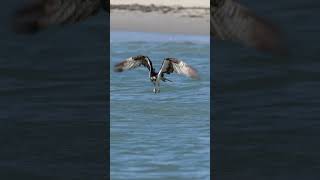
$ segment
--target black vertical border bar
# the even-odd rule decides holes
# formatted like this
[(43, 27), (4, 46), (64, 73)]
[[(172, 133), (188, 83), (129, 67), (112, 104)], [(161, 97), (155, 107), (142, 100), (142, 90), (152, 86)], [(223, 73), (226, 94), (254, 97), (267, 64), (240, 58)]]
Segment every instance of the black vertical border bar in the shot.
[(106, 41), (105, 39), (106, 47), (106, 61), (107, 59), (106, 68), (106, 86), (107, 100), (106, 98), (107, 106), (107, 112), (108, 112), (106, 117), (106, 136), (105, 134), (106, 140), (106, 148), (105, 146), (106, 157), (105, 161), (106, 165), (106, 178), (104, 179), (111, 179), (110, 176), (110, 122), (110, 94), (110, 61), (111, 63), (110, 54), (110, 29), (110, 18), (111, 14), (110, 7), (110, 0), (100, 0), (106, 3), (106, 5), (105, 7), (107, 12), (106, 23), (107, 21), (106, 36)]
[[(63, 70), (48, 66), (52, 65), (58, 65), (60, 59), (54, 58), (64, 58), (64, 50), (60, 49), (51, 51), (49, 47), (41, 54), (51, 58), (44, 58), (42, 63), (31, 63), (41, 53), (31, 50), (20, 51), (19, 46), (32, 47), (34, 42), (38, 47), (40, 43), (48, 43), (51, 35), (56, 31), (44, 31), (42, 35), (26, 36), (14, 34), (4, 27), (0, 36), (11, 45), (7, 48), (4, 48), (6, 52), (0, 51), (2, 55), (9, 59), (10, 70), (1, 80), (11, 76), (16, 79), (19, 84), (7, 84), (3, 81), (2, 85), (13, 90), (19, 90), (20, 94), (9, 91), (5, 94), (0, 94), (0, 106), (2, 110), (0, 117), (1, 121), (0, 140), (1, 144), (0, 153), (0, 179), (34, 179), (110, 179), (109, 153), (110, 131), (109, 111), (110, 97), (109, 65), (110, 53), (109, 45), (110, 39), (110, 32), (109, 28), (110, 20), (109, 13), (105, 13), (105, 30), (101, 36), (104, 52), (100, 51), (101, 46), (99, 40), (99, 60), (85, 64), (69, 61)], [(19, 1), (15, 0), (6, 4), (0, 14), (0, 18), (10, 22), (10, 11), (14, 11)], [(39, 87), (50, 82), (59, 82), (61, 79), (67, 81), (68, 88), (48, 88), (44, 90), (31, 83), (34, 79)], [(86, 97), (82, 97), (89, 93), (97, 93), (93, 95), (102, 99), (95, 100), (95, 104), (86, 104), (94, 107), (87, 111), (79, 107), (88, 102)], [(93, 80), (94, 85), (90, 86), (85, 83), (79, 83), (81, 89), (69, 88), (69, 82), (85, 80), (88, 78)], [(62, 45), (64, 36), (67, 45), (72, 45), (71, 40), (67, 38), (65, 31), (61, 28), (57, 40), (57, 46)], [(74, 103), (73, 107), (66, 110), (59, 107), (64, 102), (64, 98), (68, 98)], [(36, 95), (41, 100), (38, 107), (34, 107), (30, 99)], [(68, 72), (76, 68), (80, 72), (88, 73), (88, 76), (79, 73), (75, 76), (68, 76)], [(69, 58), (77, 58), (77, 53), (71, 52)], [(23, 55), (27, 55), (23, 58), (17, 58), (17, 53)], [(77, 38), (75, 42), (82, 42), (82, 38)], [(63, 53), (53, 56), (55, 51)], [(14, 75), (10, 71), (18, 72)], [(78, 29), (70, 25), (68, 28), (73, 28)], [(22, 63), (24, 68), (19, 68)], [(78, 35), (83, 33), (74, 32)], [(73, 102), (77, 101), (79, 106)]]

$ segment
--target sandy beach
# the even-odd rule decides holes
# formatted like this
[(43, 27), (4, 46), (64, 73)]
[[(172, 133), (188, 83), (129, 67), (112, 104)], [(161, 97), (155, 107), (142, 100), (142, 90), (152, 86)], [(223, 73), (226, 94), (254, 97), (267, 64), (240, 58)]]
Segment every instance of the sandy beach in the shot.
[(173, 1), (169, 0), (111, 0), (110, 4), (111, 14), (111, 31), (123, 31), (146, 32), (175, 33), (184, 34), (205, 35), (209, 35), (210, 27), (210, 0), (200, 0), (196, 1), (192, 0), (177, 0)]

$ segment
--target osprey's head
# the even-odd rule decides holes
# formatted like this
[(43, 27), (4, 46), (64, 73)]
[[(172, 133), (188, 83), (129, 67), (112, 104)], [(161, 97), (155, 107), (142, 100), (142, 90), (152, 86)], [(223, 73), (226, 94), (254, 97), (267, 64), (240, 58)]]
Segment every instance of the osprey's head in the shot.
[(156, 81), (157, 77), (158, 76), (151, 76), (150, 79), (152, 82)]

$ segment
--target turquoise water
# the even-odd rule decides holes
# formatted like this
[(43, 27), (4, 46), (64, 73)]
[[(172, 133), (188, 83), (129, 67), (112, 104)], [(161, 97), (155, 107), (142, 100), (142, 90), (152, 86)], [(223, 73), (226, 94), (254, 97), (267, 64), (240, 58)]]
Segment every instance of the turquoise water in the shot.
[(111, 72), (111, 110), (110, 114), (111, 124), (110, 134), (111, 162), (111, 180), (149, 179), (209, 179), (210, 157), (210, 124), (209, 120), (210, 106), (210, 71), (209, 61), (210, 52), (209, 37), (201, 36), (170, 35), (149, 33), (143, 33), (111, 32), (111, 67), (116, 63), (128, 57), (140, 54), (148, 55), (158, 71), (164, 57), (174, 57), (182, 59), (197, 69), (201, 77), (200, 81), (191, 80), (185, 77), (173, 74), (167, 76), (172, 82), (161, 83), (161, 94), (152, 94), (152, 85), (148, 78), (148, 72), (145, 68), (119, 73)]

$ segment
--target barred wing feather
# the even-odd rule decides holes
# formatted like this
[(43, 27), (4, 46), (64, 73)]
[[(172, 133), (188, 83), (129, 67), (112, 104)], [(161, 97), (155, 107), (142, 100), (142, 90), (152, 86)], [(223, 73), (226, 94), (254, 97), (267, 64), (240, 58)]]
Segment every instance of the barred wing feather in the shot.
[(256, 48), (261, 51), (270, 52), (277, 54), (281, 54), (286, 52), (286, 49), (283, 43), (283, 39), (282, 34), (277, 26), (273, 25), (265, 19), (256, 15), (253, 11), (250, 10), (246, 7), (235, 0), (215, 0), (216, 4), (212, 4), (211, 19), (211, 34), (214, 38), (222, 40), (229, 40), (239, 42), (247, 46)]
[(199, 76), (196, 69), (187, 64), (183, 61), (173, 58), (167, 58), (163, 61), (159, 74), (157, 75), (163, 76), (164, 73), (169, 74), (174, 72), (175, 73), (187, 76), (188, 77), (194, 79), (199, 79)]
[(152, 69), (152, 63), (150, 59), (146, 56), (141, 55), (137, 56), (131, 57), (115, 65), (114, 70), (117, 72), (122, 72), (122, 71), (134, 69), (141, 66), (142, 65), (148, 68), (149, 71), (153, 70)]
[(96, 15), (101, 7), (101, 0), (33, 0), (24, 6), (16, 11), (13, 17), (13, 30), (19, 33), (35, 33), (48, 27), (52, 25), (59, 25), (70, 24), (78, 22), (88, 18), (88, 17)]

